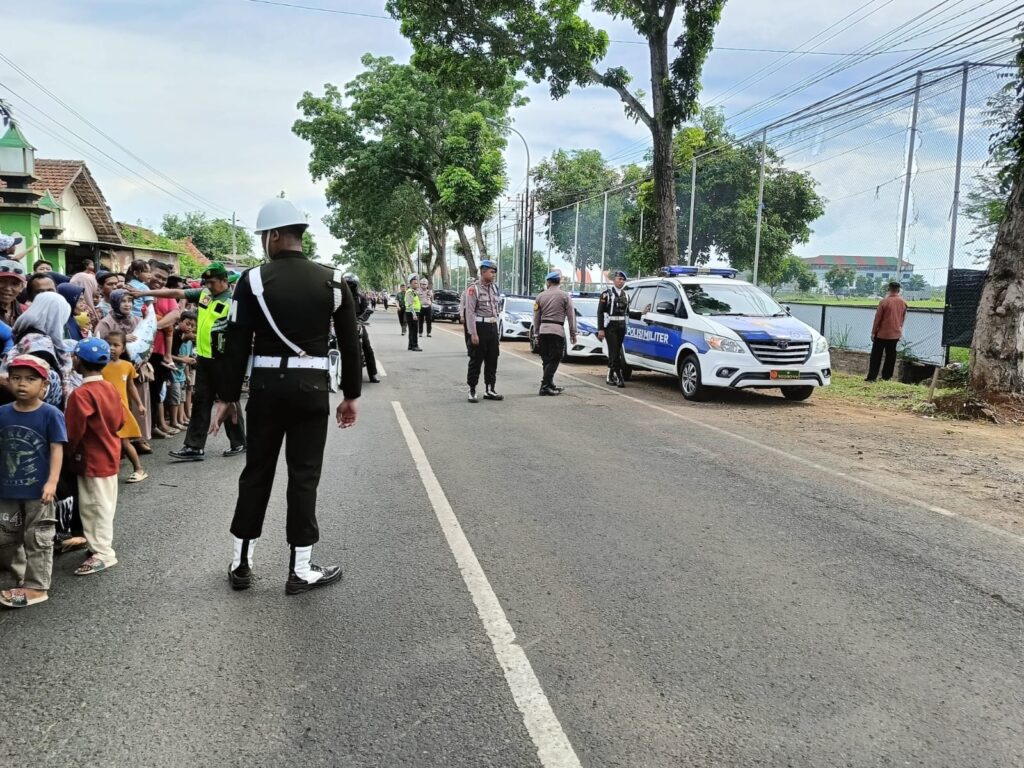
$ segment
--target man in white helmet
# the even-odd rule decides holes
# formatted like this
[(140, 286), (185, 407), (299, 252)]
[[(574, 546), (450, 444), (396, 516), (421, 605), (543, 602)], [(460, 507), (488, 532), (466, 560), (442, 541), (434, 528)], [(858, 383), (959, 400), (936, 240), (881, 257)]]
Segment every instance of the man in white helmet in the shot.
[(332, 320), (342, 358), (342, 388), (344, 399), (335, 412), (339, 428), (355, 425), (362, 378), (359, 341), (354, 300), (340, 272), (309, 260), (302, 255), (302, 236), (307, 227), (306, 218), (286, 199), (273, 199), (259, 211), (256, 230), (270, 263), (245, 271), (236, 285), (227, 332), (216, 427), (232, 416), (233, 404), (239, 399), (251, 352), (252, 365), (247, 406), (248, 448), (231, 529), (234, 550), (228, 577), (234, 589), (246, 589), (251, 585), (253, 548), (261, 535), (280, 450), (284, 442), (288, 474), (286, 536), (292, 552), (286, 594), (296, 594), (339, 581), (343, 573), (340, 565), (322, 566), (312, 563), (312, 546), (319, 541), (316, 501), (330, 414), (328, 341)]

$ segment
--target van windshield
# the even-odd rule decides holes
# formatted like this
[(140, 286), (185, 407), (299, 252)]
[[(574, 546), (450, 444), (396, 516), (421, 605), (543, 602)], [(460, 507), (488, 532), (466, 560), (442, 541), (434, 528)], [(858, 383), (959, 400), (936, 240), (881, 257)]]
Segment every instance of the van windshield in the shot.
[(726, 315), (763, 317), (785, 315), (783, 308), (764, 292), (752, 285), (716, 283), (683, 286), (688, 302), (695, 313), (701, 315)]

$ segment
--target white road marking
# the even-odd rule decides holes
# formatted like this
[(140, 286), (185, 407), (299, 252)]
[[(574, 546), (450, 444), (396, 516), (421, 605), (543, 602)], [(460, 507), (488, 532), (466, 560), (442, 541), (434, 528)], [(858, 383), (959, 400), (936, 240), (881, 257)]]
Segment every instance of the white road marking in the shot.
[[(990, 533), (1013, 541), (1024, 545), (1024, 536), (963, 515), (920, 499), (878, 485), (873, 481), (863, 479), (818, 463), (743, 435), (738, 434), (696, 418), (621, 392), (561, 371), (560, 376), (577, 381), (587, 386), (647, 407), (670, 416), (785, 458), (820, 472), (852, 482), (888, 497), (945, 517), (955, 519)], [(540, 368), (540, 363), (515, 352), (504, 353)]]
[(559, 721), (554, 713), (523, 649), (516, 641), (515, 633), (476, 556), (450, 504), (400, 403), (393, 400), (392, 405), (411, 454), (439, 523), (473, 600), (517, 706), (537, 751), (540, 762), (546, 768), (578, 768), (581, 764)]
[(378, 375), (382, 377), (387, 377), (387, 373), (382, 363), (379, 359), (375, 360)]

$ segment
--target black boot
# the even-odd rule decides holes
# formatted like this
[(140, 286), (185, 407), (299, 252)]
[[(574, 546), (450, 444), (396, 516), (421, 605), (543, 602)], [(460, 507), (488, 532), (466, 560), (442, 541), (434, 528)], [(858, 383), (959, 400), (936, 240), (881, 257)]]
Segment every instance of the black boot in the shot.
[(252, 552), (256, 540), (234, 538), (234, 558), (229, 569), (228, 577), (232, 588), (239, 591), (247, 589), (252, 585), (252, 570), (251, 566)]
[(500, 401), (504, 399), (504, 397), (496, 392), (493, 385), (488, 385), (490, 386), (486, 386), (484, 398), (489, 400)]
[(289, 575), (286, 585), (286, 594), (291, 595), (300, 594), (321, 587), (335, 583), (342, 578), (342, 566), (320, 566), (310, 562), (312, 546), (306, 547), (292, 547), (291, 554)]
[(539, 393), (540, 396), (556, 396), (560, 394), (559, 390), (551, 385), (543, 385), (540, 390)]
[(470, 388), (469, 391), (467, 400), (471, 403), (478, 403), (479, 401), (476, 392), (475, 388)]
[(616, 376), (616, 386), (619, 388), (625, 388), (625, 381), (622, 373), (617, 371)]

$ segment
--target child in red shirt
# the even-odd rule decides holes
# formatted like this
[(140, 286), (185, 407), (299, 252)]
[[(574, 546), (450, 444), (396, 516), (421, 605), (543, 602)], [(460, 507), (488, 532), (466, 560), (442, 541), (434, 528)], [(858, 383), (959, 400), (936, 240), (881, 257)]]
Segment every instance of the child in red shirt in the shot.
[(124, 412), (120, 396), (114, 386), (103, 379), (101, 371), (110, 361), (110, 348), (107, 342), (98, 338), (90, 338), (79, 343), (75, 353), (75, 368), (84, 378), (83, 384), (69, 395), (65, 416), (67, 426), (69, 451), (78, 479), (79, 504), (84, 534), (92, 553), (75, 572), (76, 575), (87, 575), (100, 572), (118, 564), (113, 547), (113, 523), (117, 502), (121, 444), (118, 434), (124, 423)]

